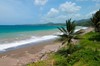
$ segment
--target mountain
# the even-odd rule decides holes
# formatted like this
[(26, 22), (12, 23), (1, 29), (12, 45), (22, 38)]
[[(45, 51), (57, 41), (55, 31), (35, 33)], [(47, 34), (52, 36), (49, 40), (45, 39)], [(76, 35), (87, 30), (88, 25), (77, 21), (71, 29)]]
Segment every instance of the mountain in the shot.
[[(76, 25), (79, 26), (92, 26), (92, 23), (90, 19), (83, 19), (75, 21)], [(65, 25), (65, 23), (59, 23), (49, 22), (44, 25)]]
[(84, 19), (76, 21), (76, 25), (81, 26), (92, 26), (92, 23), (90, 19)]

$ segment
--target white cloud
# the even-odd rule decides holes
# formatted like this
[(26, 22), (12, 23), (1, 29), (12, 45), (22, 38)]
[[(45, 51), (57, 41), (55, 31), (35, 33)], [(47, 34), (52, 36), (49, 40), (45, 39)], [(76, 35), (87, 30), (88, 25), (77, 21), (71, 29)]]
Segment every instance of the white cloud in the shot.
[(53, 8), (51, 8), (49, 12), (47, 14), (48, 17), (52, 17), (56, 16), (59, 12), (57, 9)]
[(71, 18), (75, 19), (78, 19), (82, 16), (78, 13), (77, 13), (81, 8), (81, 7), (76, 5), (76, 3), (68, 2), (66, 2), (61, 4), (57, 7), (59, 8), (51, 8), (47, 14), (42, 18), (42, 21), (47, 22), (66, 22), (64, 21)]
[(68, 2), (66, 2), (62, 4), (57, 8), (51, 8), (49, 12), (47, 14), (48, 17), (54, 17), (58, 14), (64, 14), (62, 13), (71, 14), (73, 13), (73, 14), (79, 11), (81, 7), (76, 5), (76, 3)]
[(37, 5), (45, 5), (46, 4), (48, 0), (34, 0), (34, 4)]
[(59, 8), (62, 12), (63, 11), (67, 13), (74, 13), (80, 10), (81, 7), (76, 5), (76, 3), (68, 2), (64, 2), (66, 3), (61, 4)]

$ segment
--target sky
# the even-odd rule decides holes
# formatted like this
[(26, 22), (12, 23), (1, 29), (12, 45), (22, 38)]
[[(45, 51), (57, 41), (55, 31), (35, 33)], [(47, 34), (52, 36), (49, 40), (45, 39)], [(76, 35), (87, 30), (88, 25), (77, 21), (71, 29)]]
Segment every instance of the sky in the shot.
[(63, 23), (68, 19), (72, 18), (72, 20), (77, 20), (90, 18), (94, 12), (95, 14), (95, 12), (100, 9), (100, 0), (0, 0), (0, 25), (14, 25), (19, 24), (17, 25), (22, 24), (42, 24), (50, 22), (59, 23)]

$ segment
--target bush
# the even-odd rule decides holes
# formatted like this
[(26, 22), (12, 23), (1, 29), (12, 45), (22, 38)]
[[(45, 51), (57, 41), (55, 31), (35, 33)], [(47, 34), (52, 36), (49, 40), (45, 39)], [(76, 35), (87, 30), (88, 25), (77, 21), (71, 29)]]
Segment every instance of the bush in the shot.
[(100, 65), (100, 52), (98, 51), (96, 52), (88, 48), (89, 49), (82, 49), (72, 54), (71, 56), (67, 57), (67, 62), (72, 65), (79, 61), (80, 61), (85, 64), (89, 64), (86, 66), (98, 66), (96, 64)]
[(68, 64), (66, 58), (66, 57), (59, 55), (54, 55), (56, 56), (55, 59), (55, 64), (53, 65), (58, 66), (67, 66)]

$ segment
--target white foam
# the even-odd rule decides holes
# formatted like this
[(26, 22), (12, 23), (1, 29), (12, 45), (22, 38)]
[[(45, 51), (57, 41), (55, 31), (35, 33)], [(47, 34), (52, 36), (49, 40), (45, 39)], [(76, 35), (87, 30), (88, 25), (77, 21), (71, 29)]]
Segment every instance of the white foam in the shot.
[(5, 49), (16, 47), (26, 45), (32, 43), (43, 41), (57, 38), (57, 36), (53, 35), (46, 35), (48, 36), (38, 37), (33, 37), (29, 39), (20, 41), (17, 41), (12, 43), (0, 44), (0, 51), (5, 51)]
[[(61, 34), (59, 35), (63, 34), (58, 32), (57, 33), (53, 35), (49, 35), (40, 37), (36, 37), (32, 36), (31, 38), (26, 40), (18, 41), (12, 43), (0, 44), (0, 51), (6, 51), (6, 49), (20, 46), (27, 45), (33, 43), (34, 45), (35, 42), (39, 42), (47, 40), (59, 38), (58, 37), (57, 35)], [(83, 27), (83, 28), (76, 29), (75, 32), (81, 29), (87, 29), (87, 27)]]
[(76, 32), (82, 29), (87, 29), (89, 27), (81, 27), (83, 28), (79, 28), (74, 31), (75, 32)]

